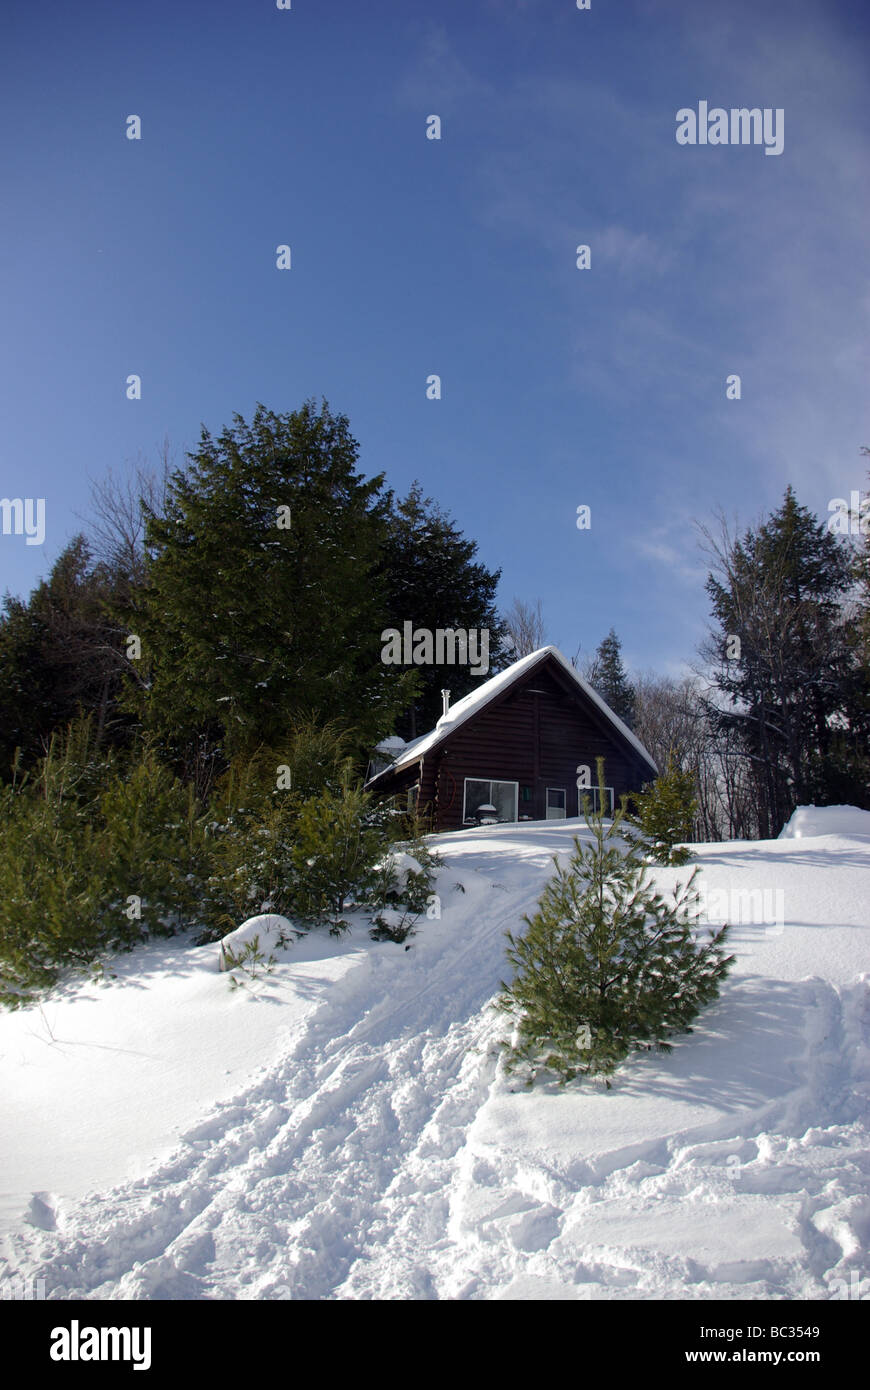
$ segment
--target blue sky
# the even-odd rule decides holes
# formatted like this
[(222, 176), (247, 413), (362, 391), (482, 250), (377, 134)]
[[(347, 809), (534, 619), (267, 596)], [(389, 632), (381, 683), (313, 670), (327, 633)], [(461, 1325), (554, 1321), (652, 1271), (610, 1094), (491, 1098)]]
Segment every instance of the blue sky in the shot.
[[(259, 402), (283, 412), (321, 395), (349, 417), (367, 475), (382, 471), (400, 493), (417, 477), (502, 573), (501, 600), (542, 598), (549, 640), (587, 654), (613, 625), (632, 668), (677, 671), (693, 660), (708, 617), (693, 517), (708, 523), (717, 508), (747, 524), (777, 505), (788, 482), (822, 516), (831, 498), (868, 485), (861, 444), (870, 444), (870, 83), (870, 10), (863, 2), (703, 3), (693, 0), (596, 0), (582, 13), (572, 0), (297, 0), (284, 12), (270, 0), (74, 5), (51, 0), (4, 15), (0, 92), (3, 130), (0, 295), (1, 495), (46, 498), (45, 545), (0, 535), (0, 589), (28, 592), (88, 513), (89, 482), (169, 443), (180, 461), (205, 423), (214, 433)], [(784, 109), (784, 152), (769, 157), (762, 146), (678, 146), (675, 112), (699, 104)], [(742, 400), (725, 400), (728, 374), (741, 374)], [(276, 246), (292, 246), (292, 270), (276, 269)], [(142, 376), (142, 400), (126, 400), (128, 374)], [(442, 400), (426, 400), (426, 377), (442, 376)], [(127, 115), (142, 117), (142, 140), (126, 139)], [(592, 507), (592, 530), (576, 529), (577, 505)], [(426, 140), (426, 117), (441, 116), (442, 140)], [(591, 270), (576, 269), (575, 246), (591, 246)]]

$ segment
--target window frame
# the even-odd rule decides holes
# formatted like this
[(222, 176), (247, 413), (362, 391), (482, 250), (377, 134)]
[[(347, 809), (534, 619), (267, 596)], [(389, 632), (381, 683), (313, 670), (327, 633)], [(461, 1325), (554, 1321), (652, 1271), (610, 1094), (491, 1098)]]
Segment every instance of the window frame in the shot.
[[(546, 786), (545, 789), (545, 820), (562, 820), (568, 818), (567, 805), (567, 787)], [(550, 810), (548, 799), (550, 792), (557, 792), (562, 794), (562, 814), (554, 816), (549, 815)]]
[[(584, 796), (589, 795), (592, 806), (593, 813), (598, 810), (598, 785), (578, 789), (578, 816), (583, 816), (583, 802)], [(615, 813), (615, 787), (605, 785), (604, 790), (609, 793), (610, 803), (609, 810), (605, 813), (611, 820)]]
[(519, 781), (501, 778), (491, 778), (476, 776), (466, 776), (463, 780), (463, 825), (473, 825), (477, 823), (476, 818), (469, 816), (467, 812), (467, 787), (469, 782), (484, 783), (489, 785), (490, 791), (488, 799), (491, 804), (495, 804), (492, 795), (492, 788), (493, 784), (512, 787), (514, 791), (514, 815), (512, 820), (499, 821), (498, 824), (517, 824), (519, 820)]

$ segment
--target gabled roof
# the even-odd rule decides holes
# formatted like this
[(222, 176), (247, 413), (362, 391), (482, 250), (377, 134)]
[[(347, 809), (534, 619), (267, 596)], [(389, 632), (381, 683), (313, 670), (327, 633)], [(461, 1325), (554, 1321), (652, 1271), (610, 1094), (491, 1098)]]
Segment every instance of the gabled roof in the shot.
[(423, 757), (494, 699), (548, 658), (553, 658), (579, 689), (600, 711), (614, 729), (649, 765), (654, 775), (658, 774), (657, 766), (648, 751), (598, 694), (579, 674), (555, 646), (546, 646), (519, 660), (458, 701), (441, 717), (433, 730), (405, 746), (389, 767), (370, 780), (372, 784), (382, 777), (411, 765)]

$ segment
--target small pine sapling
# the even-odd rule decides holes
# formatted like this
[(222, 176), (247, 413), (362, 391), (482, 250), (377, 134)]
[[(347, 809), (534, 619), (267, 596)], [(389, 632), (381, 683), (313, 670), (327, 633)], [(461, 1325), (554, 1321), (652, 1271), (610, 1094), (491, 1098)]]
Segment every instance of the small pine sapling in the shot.
[(230, 988), (236, 989), (244, 986), (244, 982), (236, 978), (231, 972), (238, 969), (253, 981), (261, 975), (268, 975), (272, 973), (276, 963), (273, 955), (266, 956), (260, 946), (259, 935), (255, 935), (236, 952), (227, 946), (222, 946), (222, 955), (225, 962), (224, 968), (230, 971)]
[[(651, 886), (641, 843), (624, 843), (619, 834), (625, 811), (620, 809), (608, 825), (601, 810), (593, 811), (587, 799), (583, 805), (592, 842), (575, 837), (573, 851), (566, 865), (553, 858), (557, 871), (546, 887), (522, 937), (509, 934), (508, 958), (516, 971), (512, 984), (503, 984), (496, 1007), (513, 1017), (514, 1040), (504, 1044), (507, 1069), (526, 1068), (530, 1086), (540, 1071), (555, 1073), (562, 1084), (578, 1076), (608, 1078), (633, 1050), (669, 1052), (671, 1035), (692, 1032), (690, 1025), (702, 1008), (714, 1000), (734, 958), (725, 954), (728, 926), (723, 926), (702, 943), (692, 929), (699, 912), (699, 895), (694, 886), (697, 869), (670, 902)], [(598, 760), (600, 807), (604, 806), (603, 759)]]
[(650, 858), (658, 864), (676, 866), (688, 863), (691, 853), (684, 842), (692, 840), (694, 822), (698, 807), (694, 774), (680, 767), (673, 753), (671, 753), (664, 773), (633, 798), (637, 805), (637, 812), (626, 820), (628, 834), (637, 833)]

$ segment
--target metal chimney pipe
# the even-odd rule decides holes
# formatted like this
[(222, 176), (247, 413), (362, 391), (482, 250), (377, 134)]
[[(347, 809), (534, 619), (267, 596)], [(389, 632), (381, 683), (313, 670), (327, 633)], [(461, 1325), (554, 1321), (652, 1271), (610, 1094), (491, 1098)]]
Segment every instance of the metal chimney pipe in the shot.
[(443, 689), (441, 690), (443, 705), (442, 717), (448, 713), (450, 700), (450, 689)]

